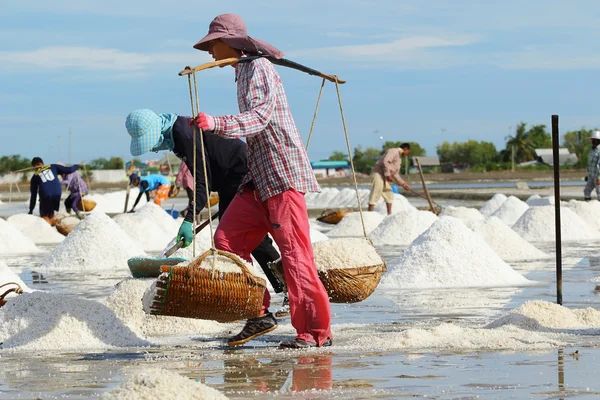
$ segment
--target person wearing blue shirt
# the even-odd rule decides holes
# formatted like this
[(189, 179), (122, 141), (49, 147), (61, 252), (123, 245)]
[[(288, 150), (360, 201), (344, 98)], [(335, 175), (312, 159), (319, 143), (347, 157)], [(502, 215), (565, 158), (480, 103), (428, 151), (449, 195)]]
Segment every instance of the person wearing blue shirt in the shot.
[(150, 196), (149, 192), (156, 191), (154, 203), (160, 206), (163, 201), (167, 201), (171, 183), (164, 175), (154, 174), (140, 178), (137, 174), (134, 173), (130, 175), (130, 184), (136, 187), (139, 187), (139, 194), (130, 212), (134, 212), (136, 207), (144, 193), (146, 194), (146, 198), (149, 203), (150, 200)]
[(68, 167), (56, 164), (44, 164), (43, 160), (39, 157), (34, 157), (31, 162), (32, 166), (36, 169), (30, 181), (30, 197), (29, 214), (32, 214), (36, 204), (38, 192), (39, 191), (40, 206), (39, 207), (40, 216), (50, 223), (52, 223), (54, 217), (54, 213), (58, 211), (60, 206), (60, 200), (62, 192), (61, 181), (57, 178), (62, 174), (70, 174), (78, 169), (80, 165), (75, 165)]

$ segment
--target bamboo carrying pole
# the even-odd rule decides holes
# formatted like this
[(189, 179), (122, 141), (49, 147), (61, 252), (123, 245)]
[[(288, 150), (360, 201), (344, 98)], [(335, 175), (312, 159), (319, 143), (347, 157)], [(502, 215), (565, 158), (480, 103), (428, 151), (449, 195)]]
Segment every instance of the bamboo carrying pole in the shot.
[(558, 115), (552, 115), (551, 121), (552, 127), (552, 143), (553, 153), (554, 185), (555, 207), (555, 224), (556, 246), (556, 272), (557, 304), (562, 305), (562, 253), (561, 232), (560, 193), (559, 150), (559, 128), (558, 123), (559, 119)]
[(424, 192), (432, 212), (434, 212), (435, 208), (432, 200), (425, 182), (424, 177), (420, 163), (418, 157), (415, 157), (415, 159), (418, 169)]

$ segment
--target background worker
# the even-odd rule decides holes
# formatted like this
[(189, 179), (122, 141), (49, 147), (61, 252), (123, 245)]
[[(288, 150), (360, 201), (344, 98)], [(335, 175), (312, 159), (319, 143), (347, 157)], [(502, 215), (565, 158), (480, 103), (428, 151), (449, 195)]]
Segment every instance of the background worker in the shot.
[(394, 199), (394, 194), (390, 183), (394, 182), (402, 187), (406, 190), (410, 190), (410, 186), (401, 178), (400, 173), (402, 162), (402, 158), (408, 155), (410, 151), (410, 144), (404, 143), (398, 148), (389, 148), (378, 160), (372, 169), (372, 177), (373, 181), (370, 193), (368, 211), (374, 211), (376, 205), (383, 196), (386, 203), (388, 216), (392, 213), (392, 206)]
[(178, 173), (176, 177), (175, 183), (183, 187), (186, 192), (188, 199), (188, 204), (185, 210), (180, 213), (183, 218), (187, 214), (187, 210), (194, 200), (193, 183), (193, 177), (189, 169), (183, 160), (180, 165)]
[(587, 183), (584, 189), (584, 195), (585, 201), (591, 201), (591, 192), (595, 189), (599, 201), (600, 199), (600, 191), (599, 189), (600, 181), (599, 177), (600, 173), (600, 131), (593, 131), (589, 138), (588, 138), (591, 142), (592, 147), (588, 155), (587, 172), (588, 174), (586, 178)]
[(75, 213), (80, 220), (82, 217), (78, 208), (78, 204), (82, 199), (82, 197), (88, 193), (88, 189), (86, 184), (82, 177), (76, 171), (69, 174), (63, 174), (61, 183), (66, 186), (66, 188), (70, 193), (64, 203), (67, 212), (70, 213), (72, 208)]
[(134, 173), (130, 175), (130, 184), (135, 187), (139, 187), (139, 194), (130, 212), (134, 212), (135, 208), (141, 199), (141, 197), (145, 192), (147, 201), (150, 201), (150, 192), (155, 190), (154, 204), (161, 206), (163, 202), (167, 201), (171, 184), (171, 182), (165, 177), (163, 175), (155, 174), (149, 175), (141, 178), (136, 174)]
[(59, 211), (62, 189), (58, 176), (62, 174), (70, 174), (78, 169), (80, 165), (75, 165), (67, 167), (56, 164), (51, 164), (45, 165), (43, 161), (40, 157), (34, 157), (31, 162), (32, 166), (36, 169), (30, 181), (30, 202), (28, 214), (32, 214), (36, 204), (38, 192), (39, 191), (40, 204), (39, 208), (40, 216), (53, 226), (55, 224), (54, 217), (54, 213)]

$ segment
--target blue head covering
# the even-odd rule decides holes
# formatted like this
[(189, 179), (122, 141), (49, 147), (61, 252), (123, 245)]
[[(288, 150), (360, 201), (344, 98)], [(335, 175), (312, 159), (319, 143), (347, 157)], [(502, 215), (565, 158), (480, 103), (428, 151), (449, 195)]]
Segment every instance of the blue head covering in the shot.
[(136, 109), (127, 116), (126, 123), (126, 128), (131, 138), (130, 152), (134, 156), (139, 156), (150, 151), (173, 150), (174, 146), (172, 135), (172, 128), (177, 118), (177, 114), (157, 114), (148, 109)]
[(129, 183), (131, 184), (137, 179), (139, 179), (139, 177), (136, 173), (132, 173), (129, 177)]

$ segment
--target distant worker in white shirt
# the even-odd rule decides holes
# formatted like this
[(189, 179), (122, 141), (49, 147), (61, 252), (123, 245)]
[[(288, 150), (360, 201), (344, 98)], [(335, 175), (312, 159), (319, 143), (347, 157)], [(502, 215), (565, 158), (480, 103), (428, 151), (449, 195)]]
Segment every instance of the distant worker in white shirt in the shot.
[(378, 201), (383, 197), (386, 203), (388, 216), (392, 213), (392, 204), (394, 200), (394, 194), (390, 184), (392, 182), (402, 186), (405, 190), (409, 190), (410, 186), (401, 178), (400, 174), (402, 158), (409, 155), (410, 149), (410, 144), (404, 143), (398, 148), (392, 148), (388, 149), (372, 168), (372, 174), (373, 182), (370, 194), (368, 210), (373, 212)]

